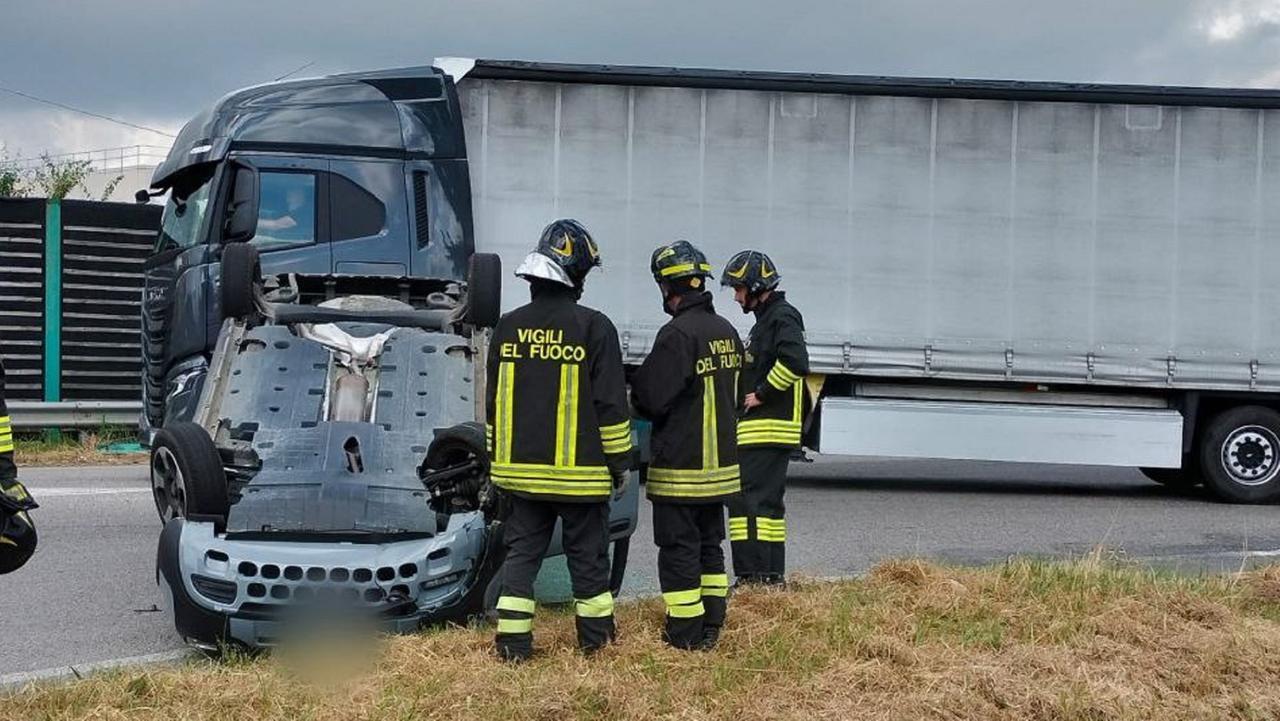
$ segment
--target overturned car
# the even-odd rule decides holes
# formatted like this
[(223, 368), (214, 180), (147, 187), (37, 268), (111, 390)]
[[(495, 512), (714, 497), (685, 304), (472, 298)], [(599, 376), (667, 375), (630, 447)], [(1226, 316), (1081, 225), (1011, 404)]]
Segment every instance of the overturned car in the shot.
[[(151, 480), (157, 508), (164, 522), (157, 553), (157, 580), (177, 630), (187, 643), (211, 651), (232, 643), (252, 648), (275, 646), (301, 618), (360, 620), (393, 633), (480, 615), (495, 602), (503, 558), (502, 501), (489, 480), (483, 426), (484, 328), (497, 322), (501, 266), (496, 256), (473, 254), (467, 282), (415, 290), (412, 283), (344, 282), (362, 293), (338, 294), (318, 304), (296, 302), (307, 291), (293, 275), (262, 280), (256, 248), (236, 242), (223, 251), (220, 288), (223, 323), (192, 420), (167, 422), (151, 439)], [(613, 502), (610, 531), (614, 541), (612, 586), (617, 593), (625, 566), (628, 540), (636, 525), (637, 484), (631, 483)]]

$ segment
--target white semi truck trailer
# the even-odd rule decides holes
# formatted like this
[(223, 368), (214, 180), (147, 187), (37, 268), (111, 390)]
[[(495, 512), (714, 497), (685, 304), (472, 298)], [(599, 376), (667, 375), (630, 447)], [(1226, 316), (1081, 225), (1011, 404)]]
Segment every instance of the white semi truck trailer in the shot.
[[(737, 249), (759, 248), (777, 260), (789, 297), (806, 315), (816, 409), (806, 435), (808, 447), (824, 454), (1130, 466), (1171, 487), (1203, 484), (1225, 501), (1270, 502), (1280, 498), (1280, 112), (1278, 91), (896, 78), (550, 64), (449, 58), (421, 67), (276, 83), (231, 93), (185, 127), (152, 187), (172, 191), (144, 306), (147, 423), (153, 428), (191, 411), (216, 333), (217, 260), (236, 211), (282, 202), (284, 187), (311, 194), (306, 237), (257, 238), (265, 271), (327, 276), (328, 293), (342, 277), (385, 275), (461, 283), (472, 251), (499, 253), (510, 272), (551, 217), (582, 219), (601, 243), (606, 268), (592, 277), (584, 300), (615, 319), (629, 364), (643, 360), (664, 317), (647, 268), (652, 248), (680, 237), (696, 243), (719, 267)], [(525, 296), (522, 282), (507, 275), (503, 305), (513, 308)], [(723, 294), (720, 308), (745, 331), (750, 323)]]
[[(601, 241), (607, 264), (585, 295), (618, 323), (628, 362), (642, 361), (663, 318), (647, 265), (652, 247), (679, 238), (690, 239), (719, 265), (743, 247), (764, 250), (778, 262), (789, 298), (805, 313), (813, 372), (826, 377), (807, 442), (823, 454), (1130, 466), (1169, 486), (1205, 484), (1223, 500), (1258, 503), (1280, 499), (1280, 161), (1280, 93), (1273, 91), (884, 78), (444, 60), (458, 84), (472, 181), (476, 246), (516, 263), (546, 219), (564, 214), (582, 219)], [(725, 293), (719, 306), (745, 330), (749, 325)], [(505, 296), (512, 305), (524, 294), (512, 277)]]

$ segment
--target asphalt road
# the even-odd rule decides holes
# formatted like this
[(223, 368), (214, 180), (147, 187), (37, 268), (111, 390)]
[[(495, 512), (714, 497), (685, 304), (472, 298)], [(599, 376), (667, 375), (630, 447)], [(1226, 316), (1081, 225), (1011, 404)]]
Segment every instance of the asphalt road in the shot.
[[(788, 500), (790, 570), (820, 576), (856, 574), (883, 558), (916, 555), (963, 563), (995, 562), (1013, 554), (1079, 556), (1100, 545), (1132, 557), (1191, 571), (1226, 571), (1257, 562), (1280, 561), (1280, 507), (1225, 506), (1198, 495), (1169, 492), (1130, 470), (975, 463), (821, 460), (811, 464), (793, 464)], [(154, 609), (159, 600), (152, 572), (159, 524), (148, 490), (144, 466), (107, 468), (24, 469), (23, 477), (42, 506), (35, 514), (40, 534), (40, 550), (26, 568), (0, 580), (0, 675), (167, 651), (180, 646), (168, 619)], [(632, 594), (656, 592), (654, 548), (645, 501), (644, 514), (632, 549), (626, 592)]]

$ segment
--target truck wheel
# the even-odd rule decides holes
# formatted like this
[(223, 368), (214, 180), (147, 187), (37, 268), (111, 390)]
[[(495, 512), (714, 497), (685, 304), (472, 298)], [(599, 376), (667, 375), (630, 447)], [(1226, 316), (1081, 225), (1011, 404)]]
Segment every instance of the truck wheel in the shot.
[(1181, 468), (1151, 468), (1145, 467), (1138, 469), (1142, 474), (1152, 481), (1171, 488), (1182, 490), (1189, 490), (1203, 483), (1203, 479), (1200, 474), (1200, 466), (1198, 454), (1192, 453), (1184, 456)]
[(224, 246), (221, 264), (221, 302), (223, 318), (243, 319), (255, 316), (258, 311), (256, 301), (258, 289), (262, 282), (260, 256), (257, 248), (245, 242), (229, 243)]
[(465, 319), (467, 323), (476, 327), (487, 328), (495, 327), (501, 315), (501, 289), (502, 279), (500, 258), (497, 254), (476, 253), (471, 256), (468, 278), (468, 290), (467, 307)]
[(219, 453), (208, 433), (198, 424), (181, 421), (162, 428), (156, 433), (151, 450), (151, 483), (156, 506), (163, 523), (175, 518), (185, 518), (193, 515), (225, 517), (229, 508), (227, 482)]
[(1201, 466), (1206, 484), (1221, 500), (1236, 503), (1265, 503), (1280, 500), (1280, 412), (1260, 406), (1241, 406), (1220, 414), (1209, 423), (1201, 441)]

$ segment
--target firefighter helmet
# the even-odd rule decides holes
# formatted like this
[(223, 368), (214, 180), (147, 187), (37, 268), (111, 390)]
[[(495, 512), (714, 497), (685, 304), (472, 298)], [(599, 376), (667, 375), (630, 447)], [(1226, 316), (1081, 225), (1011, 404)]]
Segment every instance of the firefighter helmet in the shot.
[(729, 287), (744, 287), (751, 296), (776, 288), (780, 280), (780, 276), (774, 263), (765, 253), (753, 250), (745, 250), (734, 255), (726, 265), (721, 276), (721, 285)]
[(591, 269), (601, 264), (601, 260), (598, 247), (588, 231), (580, 222), (572, 219), (558, 219), (549, 224), (543, 231), (536, 247), (525, 259), (517, 269), (515, 274), (526, 279), (537, 278), (554, 281), (576, 288), (581, 288), (587, 275)]
[(650, 270), (655, 280), (659, 282), (681, 279), (704, 278), (712, 276), (712, 268), (704, 254), (687, 240), (678, 240), (670, 244), (658, 247), (652, 254)]

